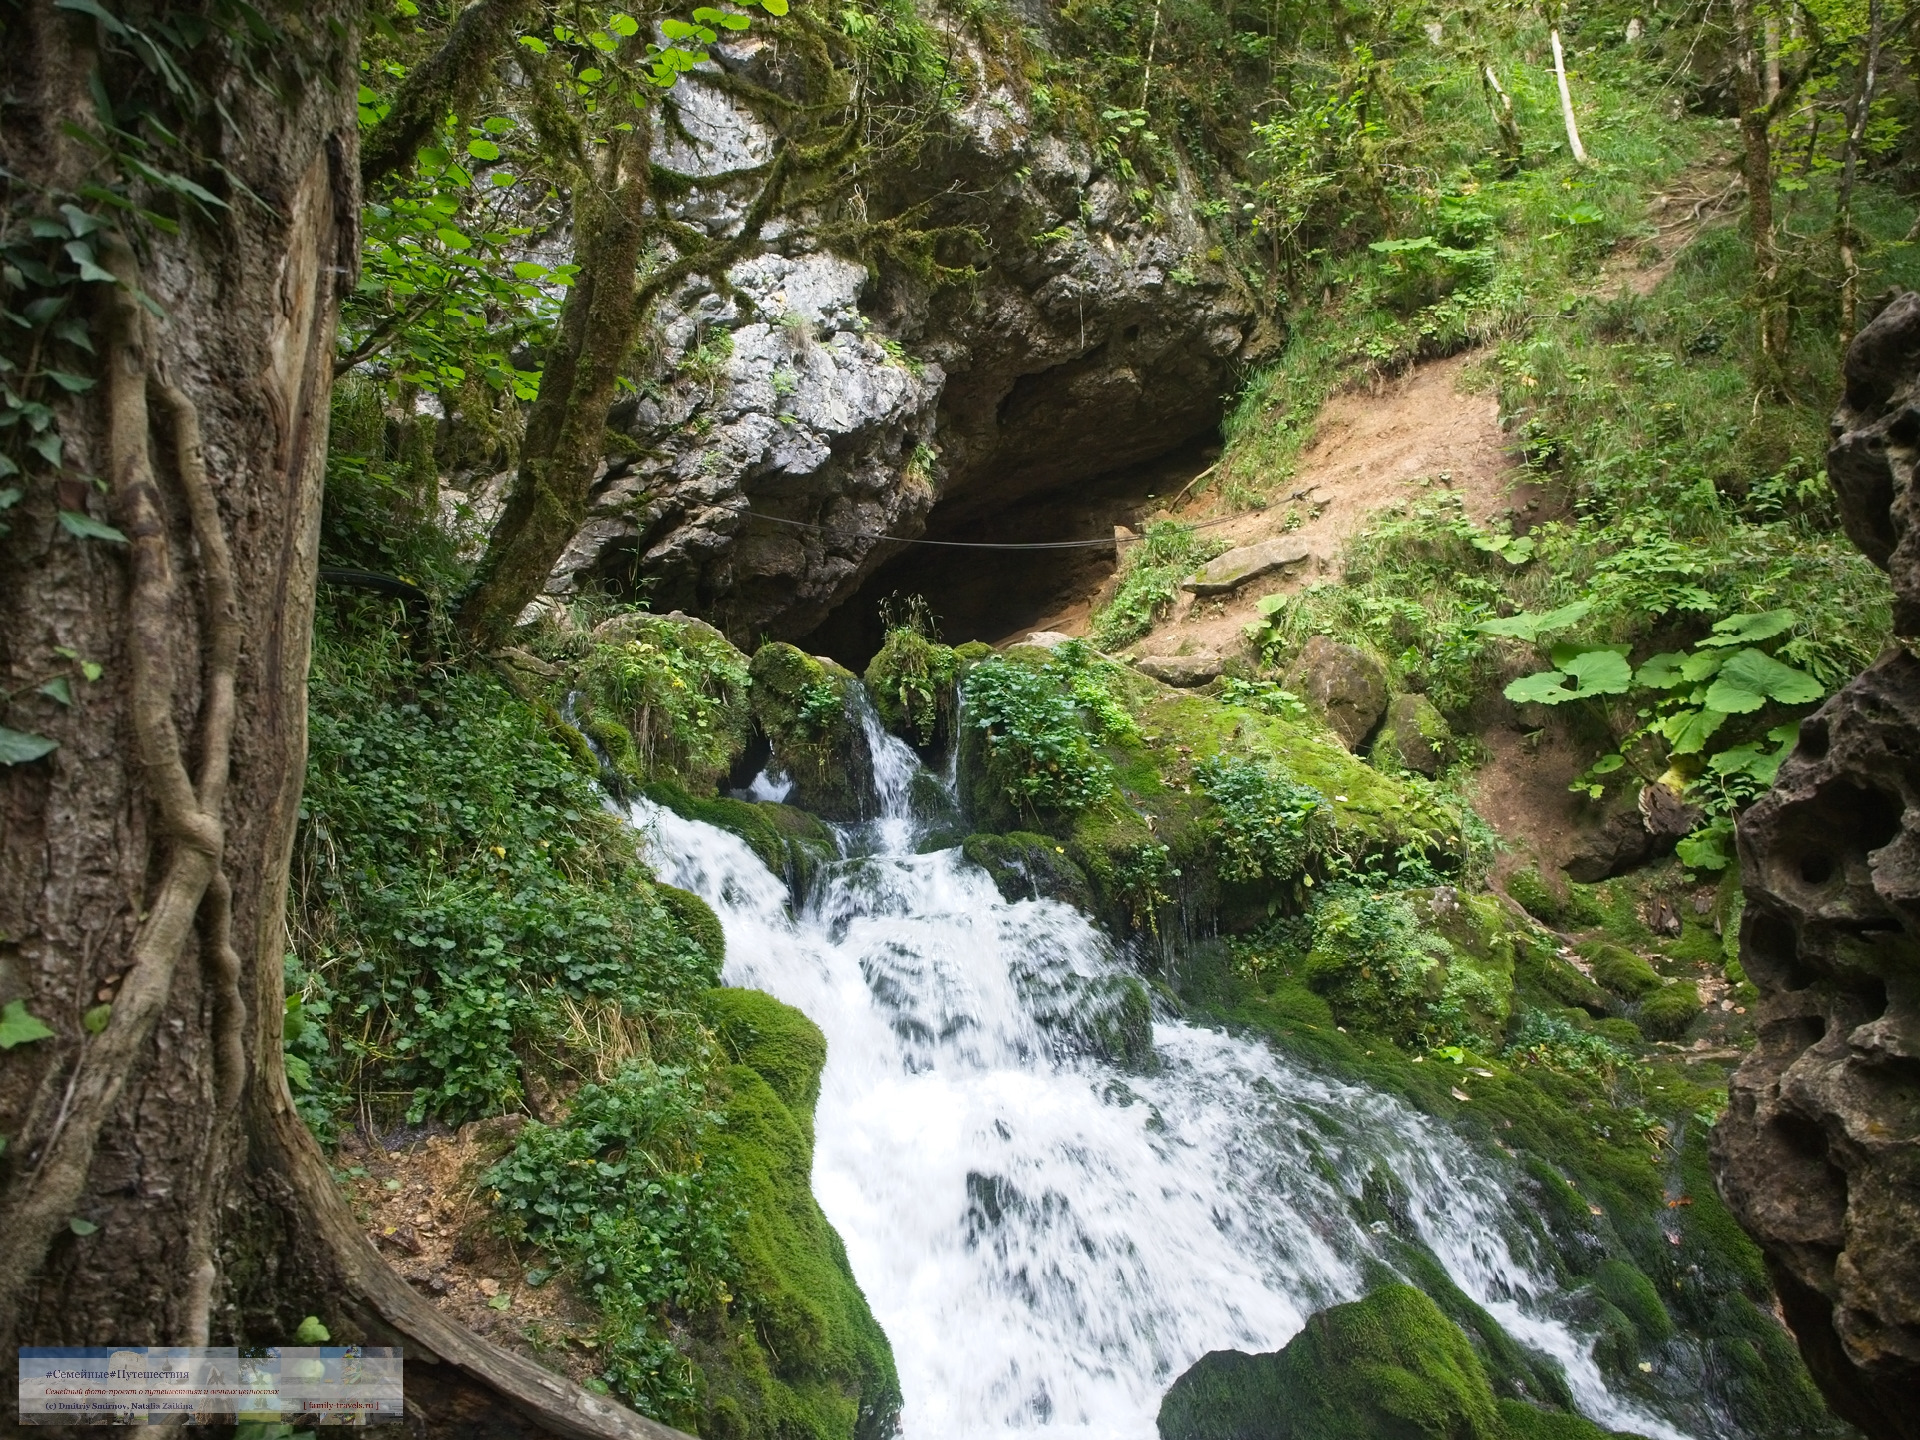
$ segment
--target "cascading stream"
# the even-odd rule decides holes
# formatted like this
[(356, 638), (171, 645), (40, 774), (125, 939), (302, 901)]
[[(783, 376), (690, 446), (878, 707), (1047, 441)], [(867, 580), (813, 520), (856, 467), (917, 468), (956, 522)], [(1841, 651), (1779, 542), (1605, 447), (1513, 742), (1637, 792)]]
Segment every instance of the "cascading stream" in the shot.
[(1101, 934), (1077, 911), (1052, 901), (1010, 903), (957, 850), (917, 856), (908, 797), (919, 762), (865, 713), (879, 808), (856, 848), (875, 852), (834, 865), (801, 914), (790, 913), (788, 890), (737, 837), (639, 801), (632, 810), (665, 880), (703, 895), (727, 930), (727, 983), (764, 989), (809, 1015), (830, 1043), (816, 1122), (815, 1192), (897, 1354), (907, 1440), (945, 1440), (1035, 1430), (1058, 1436), (1153, 1437), (1160, 1396), (1176, 1376), (1209, 1349), (1275, 1350), (1317, 1309), (1362, 1295), (1397, 1241), (1354, 1214), (1369, 1175), (1392, 1175), (1414, 1236), (1518, 1341), (1558, 1361), (1582, 1410), (1607, 1427), (1673, 1440), (1685, 1434), (1609, 1393), (1584, 1338), (1551, 1315), (1556, 1289), (1511, 1198), (1517, 1178), (1466, 1152), (1449, 1131), (1390, 1098), (1298, 1071), (1266, 1047), (1179, 1023), (1155, 1023), (1152, 1073), (1130, 1073), (1087, 1052), (1073, 1021), (1100, 1007), (1124, 973)]

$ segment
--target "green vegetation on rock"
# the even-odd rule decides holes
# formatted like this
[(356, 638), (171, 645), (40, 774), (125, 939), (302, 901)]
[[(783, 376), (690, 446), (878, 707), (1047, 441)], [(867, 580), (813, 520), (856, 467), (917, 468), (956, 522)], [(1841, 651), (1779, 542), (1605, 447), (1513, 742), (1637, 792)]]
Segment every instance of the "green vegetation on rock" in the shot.
[(864, 741), (852, 712), (854, 675), (834, 662), (809, 655), (789, 644), (773, 641), (755, 653), (750, 667), (752, 715), (772, 744), (776, 764), (793, 782), (792, 801), (826, 820), (859, 819), (865, 799), (868, 766)]
[(901, 623), (889, 627), (883, 644), (866, 669), (864, 680), (871, 701), (886, 728), (924, 750), (940, 749), (947, 744), (957, 696), (956, 684), (962, 663), (952, 649), (929, 637), (924, 624)]
[(1640, 1000), (1660, 988), (1663, 981), (1643, 957), (1621, 945), (1608, 940), (1594, 940), (1583, 943), (1579, 948), (1582, 955), (1590, 962), (1594, 979), (1608, 990), (1628, 1000)]

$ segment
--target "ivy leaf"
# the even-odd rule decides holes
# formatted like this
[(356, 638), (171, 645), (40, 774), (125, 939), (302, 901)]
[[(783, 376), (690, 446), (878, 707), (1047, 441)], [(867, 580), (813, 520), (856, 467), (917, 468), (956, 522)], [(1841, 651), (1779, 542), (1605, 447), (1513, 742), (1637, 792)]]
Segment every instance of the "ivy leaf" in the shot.
[(1777, 636), (1792, 627), (1797, 617), (1792, 609), (1778, 609), (1773, 611), (1733, 615), (1713, 625), (1713, 633), (1699, 642), (1701, 646), (1726, 647), (1750, 645)]
[(64, 707), (71, 707), (73, 700), (70, 682), (66, 676), (58, 676), (37, 687), (37, 692), (54, 700)]
[(1515, 638), (1531, 642), (1543, 635), (1567, 628), (1585, 617), (1593, 609), (1591, 601), (1580, 600), (1546, 613), (1526, 613), (1481, 622), (1473, 628), (1483, 634)]
[[(44, 458), (49, 465), (58, 466), (62, 463), (63, 443), (59, 434), (51, 429), (47, 429), (29, 439), (29, 446)], [(31, 424), (34, 417), (28, 416)]]
[(11, 765), (28, 763), (43, 757), (58, 748), (58, 742), (42, 736), (17, 731), (0, 726), (0, 765)]
[(94, 388), (97, 382), (93, 379), (58, 370), (50, 369), (41, 372), (69, 393), (83, 393)]
[(86, 241), (76, 239), (67, 243), (63, 248), (70, 258), (76, 262), (82, 281), (117, 284), (119, 278), (97, 264), (92, 248)]
[(99, 539), (116, 543), (128, 543), (127, 537), (115, 527), (100, 522), (81, 512), (62, 510), (57, 514), (62, 527), (78, 539)]
[(0, 1012), (0, 1050), (7, 1050), (21, 1044), (51, 1038), (55, 1032), (36, 1017), (27, 1012), (24, 1001), (16, 1000), (7, 1004)]

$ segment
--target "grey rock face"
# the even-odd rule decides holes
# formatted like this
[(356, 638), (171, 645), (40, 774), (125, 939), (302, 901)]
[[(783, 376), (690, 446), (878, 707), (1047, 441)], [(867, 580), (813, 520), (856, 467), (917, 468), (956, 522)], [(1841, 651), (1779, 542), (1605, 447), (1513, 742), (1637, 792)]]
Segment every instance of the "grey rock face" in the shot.
[(1210, 561), (1196, 574), (1183, 582), (1183, 588), (1200, 596), (1229, 593), (1252, 580), (1290, 566), (1300, 564), (1312, 558), (1311, 548), (1303, 541), (1292, 537), (1282, 536), (1250, 546), (1230, 550)]
[[(552, 574), (547, 591), (561, 596), (592, 582), (642, 588), (657, 608), (679, 605), (709, 616), (735, 636), (803, 635), (899, 547), (884, 537), (919, 535), (935, 502), (957, 523), (1011, 498), (1069, 484), (1162, 454), (1214, 425), (1231, 366), (1251, 357), (1260, 305), (1226, 263), (1195, 208), (1204, 198), (1190, 180), (1155, 195), (1151, 217), (1090, 149), (1042, 132), (1011, 89), (986, 87), (943, 119), (943, 130), (908, 167), (877, 166), (865, 195), (873, 219), (923, 206), (931, 220), (992, 236), (993, 246), (974, 284), (937, 289), (914, 276), (829, 253), (817, 238), (821, 216), (781, 215), (768, 229), (772, 251), (735, 265), (722, 288), (697, 279), (659, 308), (647, 383), (611, 416), (611, 428), (634, 442), (611, 455), (593, 493), (589, 520)], [(676, 216), (720, 235), (738, 226), (753, 182), (717, 178), (766, 159), (774, 139), (752, 111), (693, 74), (675, 93), (685, 134), (661, 141), (661, 163), (713, 182), (673, 202)], [(722, 56), (754, 79), (767, 55), (750, 43)]]
[[(1757, 1045), (1733, 1077), (1729, 1107), (1712, 1137), (1716, 1180), (1733, 1213), (1760, 1244), (1808, 1366), (1835, 1410), (1877, 1440), (1920, 1438), (1920, 1140), (1920, 662), (1905, 648), (1892, 650), (1803, 723), (1800, 741), (1769, 792), (1740, 820), (1738, 841), (1747, 901), (1741, 929), (1741, 961), (1760, 994)], [(1829, 470), (1851, 537), (1893, 577), (1898, 631), (1920, 630), (1920, 541), (1911, 532), (1920, 358), (1920, 297), (1900, 297), (1855, 339), (1846, 360), (1846, 394), (1834, 421)]]
[(1457, 757), (1458, 748), (1447, 722), (1434, 705), (1424, 695), (1402, 694), (1391, 698), (1383, 726), (1373, 748), (1375, 762), (1395, 766), (1432, 778)]
[(1357, 749), (1379, 723), (1387, 705), (1386, 673), (1380, 662), (1360, 649), (1320, 635), (1310, 638), (1288, 673), (1284, 685), (1308, 703), (1351, 751)]

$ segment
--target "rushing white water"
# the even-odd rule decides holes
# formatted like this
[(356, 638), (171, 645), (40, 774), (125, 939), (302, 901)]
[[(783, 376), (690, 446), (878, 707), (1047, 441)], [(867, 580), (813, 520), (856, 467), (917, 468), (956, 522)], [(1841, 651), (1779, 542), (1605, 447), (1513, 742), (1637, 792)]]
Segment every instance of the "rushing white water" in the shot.
[(812, 1017), (830, 1042), (816, 1124), (815, 1191), (895, 1352), (903, 1390), (906, 1440), (943, 1440), (1040, 1430), (1049, 1436), (1150, 1437), (1165, 1387), (1209, 1349), (1273, 1350), (1287, 1341), (1314, 1310), (1364, 1293), (1397, 1242), (1354, 1212), (1370, 1174), (1392, 1175), (1407, 1228), (1518, 1341), (1559, 1361), (1581, 1409), (1607, 1427), (1672, 1440), (1684, 1434), (1610, 1394), (1583, 1338), (1551, 1316), (1555, 1287), (1512, 1213), (1513, 1177), (1468, 1153), (1447, 1130), (1387, 1097), (1304, 1073), (1260, 1045), (1181, 1024), (1155, 1024), (1153, 1071), (1134, 1075), (1078, 1050), (1062, 1020), (1099, 1003), (1123, 972), (1101, 935), (1076, 911), (1052, 901), (1010, 903), (957, 851), (915, 856), (907, 799), (918, 762), (867, 716), (880, 819), (860, 829), (865, 856), (835, 865), (800, 915), (790, 913), (788, 890), (735, 836), (640, 802), (633, 809), (664, 878), (706, 898), (727, 930), (727, 982), (764, 989)]

